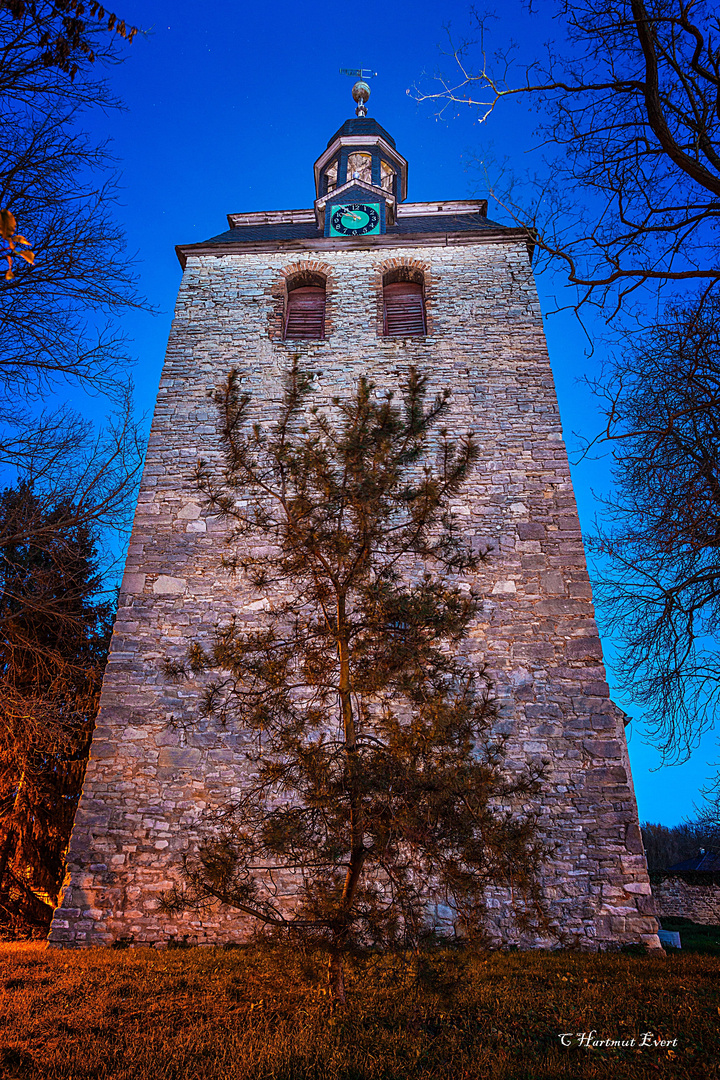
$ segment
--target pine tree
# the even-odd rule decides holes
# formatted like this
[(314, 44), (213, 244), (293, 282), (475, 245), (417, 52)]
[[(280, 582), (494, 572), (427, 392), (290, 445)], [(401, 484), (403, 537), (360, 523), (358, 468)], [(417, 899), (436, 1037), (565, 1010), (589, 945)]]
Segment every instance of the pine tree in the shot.
[(168, 661), (169, 674), (208, 680), (201, 710), (249, 737), (247, 790), (213, 817), (196, 856), (185, 859), (185, 884), (164, 898), (167, 912), (221, 902), (251, 916), (263, 927), (327, 949), (332, 992), (344, 1003), (343, 956), (358, 945), (414, 947), (442, 929), (442, 911), (465, 936), (481, 930), (487, 885), (508, 882), (533, 911), (534, 869), (540, 856), (531, 814), (509, 812), (538, 783), (539, 768), (511, 777), (502, 772), (503, 744), (490, 733), (496, 710), (488, 674), (463, 658), (463, 647), (478, 604), (466, 581), (486, 553), (474, 554), (464, 542), (449, 508), (477, 459), (477, 448), (469, 436), (455, 443), (439, 424), (448, 410), (448, 392), (425, 406), (427, 379), (411, 369), (400, 407), (363, 378), (351, 400), (334, 399), (331, 415), (309, 407), (312, 379), (296, 365), (286, 377), (280, 414), (273, 425), (250, 422), (251, 401), (234, 372), (216, 399), (221, 412), (226, 467), (221, 477), (201, 461), (196, 478), (210, 505), (232, 524), (230, 568), (269, 599), (261, 627), (235, 619), (217, 629), (211, 648), (194, 645), (186, 662)]
[[(0, 550), (0, 921), (18, 930), (47, 924), (62, 881), (64, 858), (84, 774), (111, 629), (111, 605), (99, 598), (101, 585), (94, 536), (87, 526), (66, 527), (69, 507), (59, 506), (46, 516), (40, 540), (37, 531), (38, 502), (29, 487), (21, 485), (0, 494), (0, 529), (17, 539)], [(33, 539), (23, 540), (23, 523), (30, 522)]]

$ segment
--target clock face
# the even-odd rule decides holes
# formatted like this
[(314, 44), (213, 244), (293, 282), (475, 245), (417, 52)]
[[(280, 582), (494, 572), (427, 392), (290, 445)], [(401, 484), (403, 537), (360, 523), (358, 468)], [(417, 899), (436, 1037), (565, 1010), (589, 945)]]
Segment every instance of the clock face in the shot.
[(330, 236), (359, 236), (371, 234), (378, 234), (380, 230), (380, 205), (355, 203), (335, 207), (332, 212), (330, 224)]

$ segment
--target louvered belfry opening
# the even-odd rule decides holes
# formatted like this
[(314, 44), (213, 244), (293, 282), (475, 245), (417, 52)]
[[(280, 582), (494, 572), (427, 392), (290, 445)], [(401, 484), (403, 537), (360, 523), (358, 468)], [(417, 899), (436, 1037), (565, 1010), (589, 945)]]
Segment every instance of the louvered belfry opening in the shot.
[(384, 336), (393, 337), (424, 336), (426, 332), (426, 324), (424, 294), (424, 287), (421, 280), (398, 280), (388, 276), (384, 282), (383, 288), (384, 310)]
[(325, 312), (326, 292), (324, 280), (318, 275), (313, 274), (309, 279), (300, 279), (295, 286), (289, 282), (284, 335), (285, 339), (323, 339), (325, 335)]

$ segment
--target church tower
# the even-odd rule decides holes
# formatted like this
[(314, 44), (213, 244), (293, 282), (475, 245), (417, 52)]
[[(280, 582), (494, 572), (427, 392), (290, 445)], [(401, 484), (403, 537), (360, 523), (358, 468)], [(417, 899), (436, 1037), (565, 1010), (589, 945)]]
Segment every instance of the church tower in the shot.
[[(397, 388), (411, 364), (431, 375), (429, 393), (452, 390), (452, 430), (474, 431), (481, 457), (454, 509), (473, 545), (493, 550), (470, 584), (483, 601), (469, 641), (470, 656), (491, 669), (511, 767), (540, 758), (550, 762), (537, 806), (540, 833), (549, 850), (541, 881), (554, 935), (534, 944), (572, 943), (587, 949), (635, 941), (659, 947), (621, 713), (610, 701), (573, 490), (531, 265), (532, 238), (524, 229), (504, 227), (488, 219), (485, 200), (408, 203), (408, 164), (389, 133), (366, 112), (370, 88), (359, 82), (353, 89), (357, 113), (337, 130), (314, 165), (315, 200), (309, 209), (229, 214), (229, 229), (204, 242), (177, 247), (183, 273), (161, 381), (91, 754), (68, 855), (68, 880), (50, 932), (51, 945), (79, 947), (118, 941), (161, 945), (176, 937), (209, 944), (240, 939), (245, 925), (233, 911), (167, 917), (158, 910), (158, 898), (179, 879), (182, 857), (197, 841), (203, 814), (243, 788), (243, 737), (208, 719), (198, 724), (194, 687), (171, 681), (164, 665), (233, 614), (251, 626), (268, 606), (261, 590), (233, 581), (221, 563), (227, 526), (207, 510), (191, 476), (197, 459), (221, 460), (216, 407), (208, 397), (236, 367), (253, 399), (272, 413), (280, 397), (280, 377), (295, 354), (317, 374), (316, 402), (349, 393), (365, 373), (381, 388)], [(498, 944), (518, 941), (510, 896), (495, 888), (489, 901), (493, 936)]]

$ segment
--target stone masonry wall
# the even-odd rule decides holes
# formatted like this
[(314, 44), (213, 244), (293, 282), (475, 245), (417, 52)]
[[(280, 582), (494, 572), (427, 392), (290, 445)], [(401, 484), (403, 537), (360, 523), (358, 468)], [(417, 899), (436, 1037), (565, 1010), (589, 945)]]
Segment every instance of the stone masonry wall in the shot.
[(668, 878), (653, 885), (652, 890), (658, 917), (677, 916), (688, 918), (699, 924), (716, 926), (720, 924), (720, 884), (691, 884), (680, 878)]
[[(158, 912), (158, 896), (179, 878), (180, 858), (196, 841), (204, 810), (228, 799), (242, 784), (242, 734), (191, 720), (195, 690), (167, 679), (163, 659), (183, 657), (192, 639), (208, 639), (216, 623), (235, 613), (249, 624), (261, 618), (266, 598), (230, 580), (220, 564), (226, 527), (207, 513), (190, 476), (197, 458), (219, 458), (216, 410), (207, 396), (235, 366), (251, 392), (260, 421), (271, 416), (279, 397), (279, 375), (295, 352), (316, 372), (317, 403), (351, 390), (360, 374), (369, 374), (380, 387), (395, 387), (411, 363), (431, 373), (431, 392), (453, 388), (451, 431), (475, 430), (482, 458), (455, 508), (475, 545), (493, 544), (491, 560), (464, 583), (483, 595), (482, 611), (469, 640), (469, 656), (489, 663), (502, 705), (500, 728), (510, 734), (509, 764), (519, 767), (529, 759), (549, 758), (549, 776), (539, 804), (541, 830), (552, 850), (542, 883), (554, 924), (550, 938), (520, 940), (508, 896), (496, 889), (491, 900), (496, 941), (529, 944), (573, 943), (587, 948), (640, 940), (657, 947), (656, 923), (627, 763), (622, 716), (610, 702), (576, 508), (534, 282), (524, 243), (508, 242), (323, 250), (317, 257), (329, 279), (327, 337), (323, 342), (284, 343), (277, 331), (284, 281), (299, 257), (280, 252), (190, 257), (183, 277), (157, 403), (90, 762), (70, 847), (68, 882), (49, 937), (53, 945), (81, 946), (118, 940), (161, 944), (176, 936), (203, 943), (236, 940), (247, 927), (232, 911), (167, 919)], [(426, 339), (383, 340), (378, 325), (380, 269), (391, 258), (425, 268), (430, 333)]]

